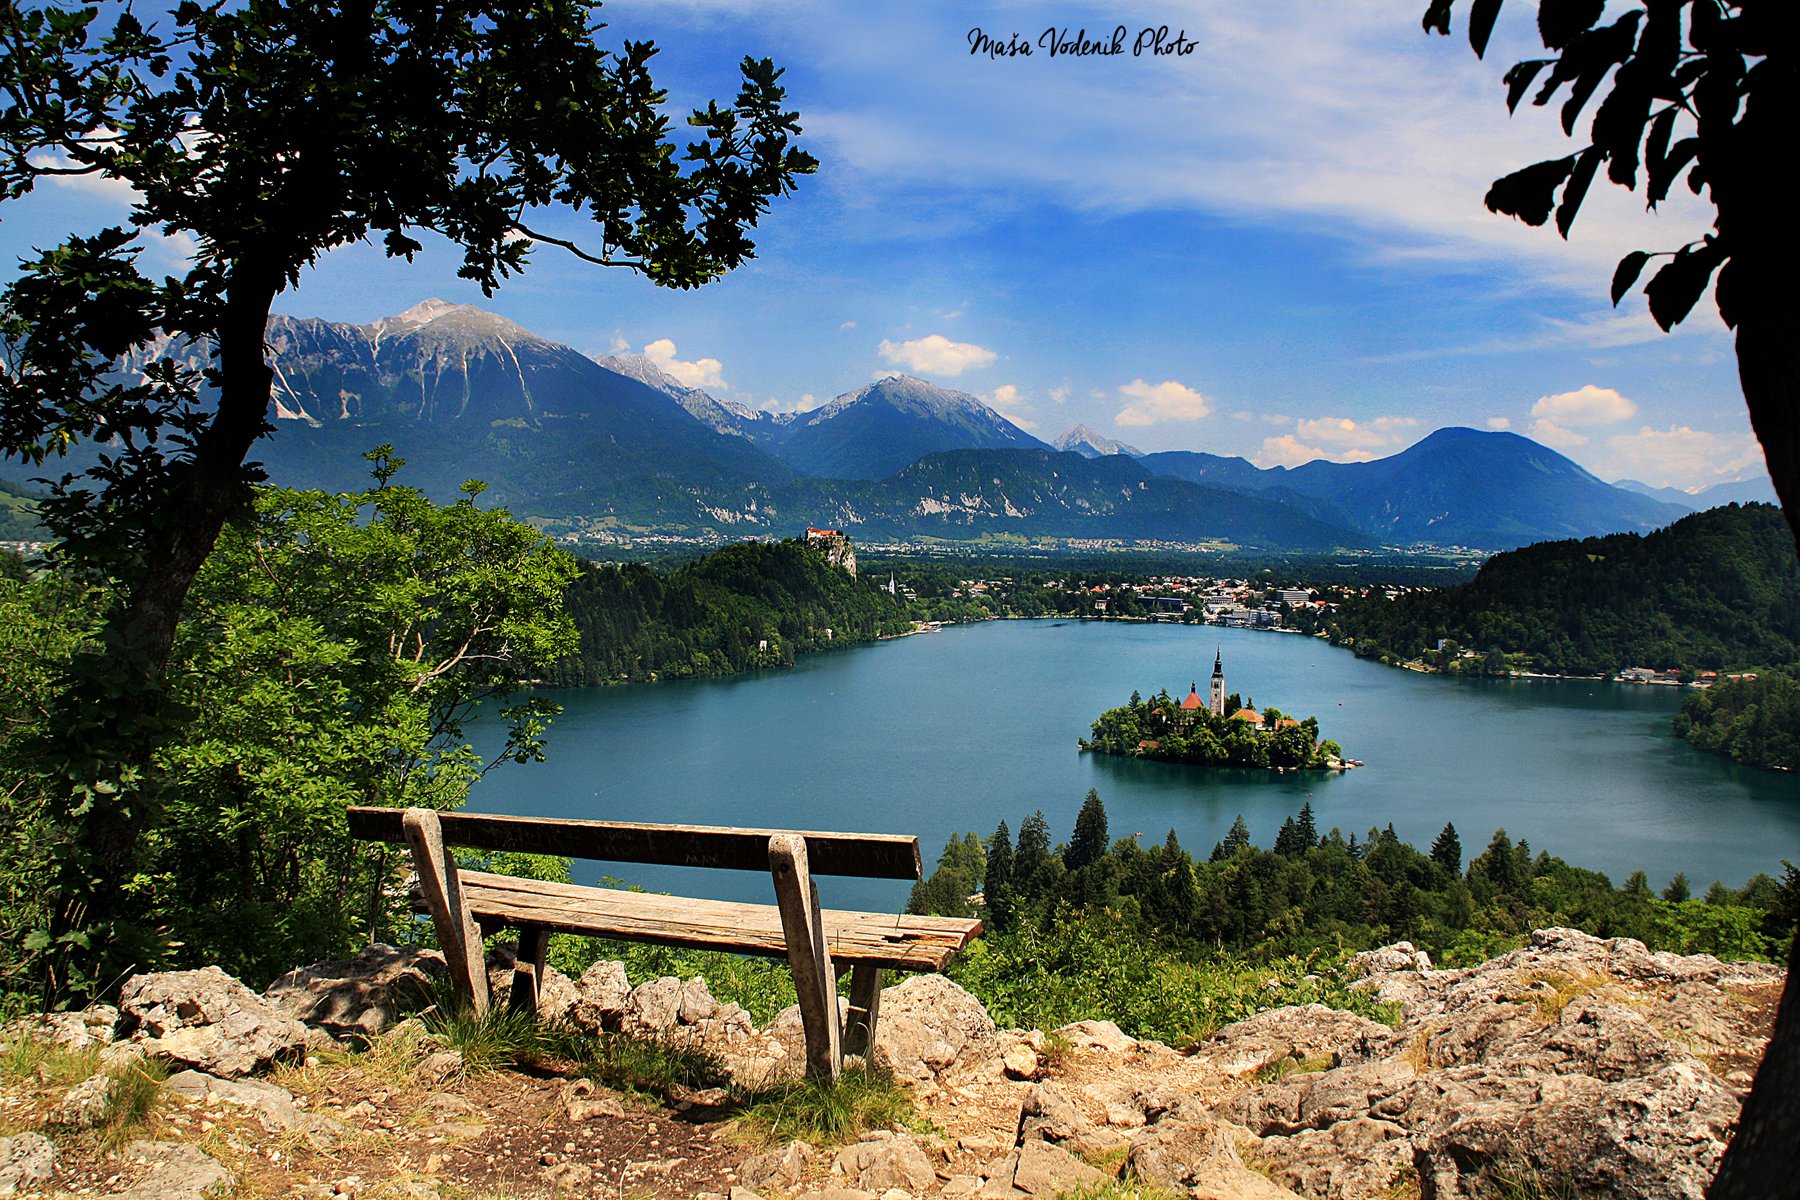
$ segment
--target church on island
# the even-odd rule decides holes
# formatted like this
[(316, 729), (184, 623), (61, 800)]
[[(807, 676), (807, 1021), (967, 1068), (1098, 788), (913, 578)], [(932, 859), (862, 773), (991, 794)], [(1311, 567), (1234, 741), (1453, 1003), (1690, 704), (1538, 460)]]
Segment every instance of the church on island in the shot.
[(1215, 661), (1210, 682), (1210, 698), (1203, 701), (1197, 690), (1197, 682), (1190, 684), (1190, 693), (1180, 702), (1176, 723), (1183, 728), (1192, 727), (1197, 713), (1203, 708), (1214, 717), (1229, 717), (1257, 730), (1290, 728), (1299, 726), (1301, 722), (1292, 718), (1278, 717), (1272, 725), (1267, 723), (1263, 715), (1250, 708), (1238, 707), (1228, 714), (1226, 710), (1225, 680), (1222, 665), (1222, 651), (1216, 650)]

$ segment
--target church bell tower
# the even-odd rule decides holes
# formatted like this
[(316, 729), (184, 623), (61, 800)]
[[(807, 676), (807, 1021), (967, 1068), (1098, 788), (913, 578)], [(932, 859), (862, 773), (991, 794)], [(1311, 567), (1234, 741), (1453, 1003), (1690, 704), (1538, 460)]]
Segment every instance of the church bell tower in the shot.
[(1216, 651), (1214, 667), (1211, 678), (1210, 701), (1210, 712), (1215, 716), (1222, 716), (1225, 698), (1225, 683), (1222, 668), (1222, 658), (1220, 652)]

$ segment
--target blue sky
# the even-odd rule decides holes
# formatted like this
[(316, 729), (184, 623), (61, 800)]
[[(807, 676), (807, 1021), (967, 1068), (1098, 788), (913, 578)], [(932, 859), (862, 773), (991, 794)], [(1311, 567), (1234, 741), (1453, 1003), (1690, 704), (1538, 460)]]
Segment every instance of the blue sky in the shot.
[[(287, 313), (366, 323), (432, 296), (485, 305), (544, 336), (590, 353), (649, 352), (681, 379), (754, 406), (809, 408), (897, 370), (977, 394), (1046, 440), (1078, 421), (1139, 447), (1241, 454), (1263, 465), (1388, 455), (1443, 424), (1510, 429), (1548, 443), (1602, 476), (1694, 488), (1762, 471), (1738, 389), (1730, 337), (1707, 301), (1671, 336), (1658, 332), (1635, 295), (1613, 310), (1605, 297), (1614, 262), (1628, 249), (1674, 249), (1707, 228), (1709, 211), (1683, 192), (1654, 216), (1625, 191), (1597, 182), (1568, 242), (1485, 212), (1481, 196), (1496, 175), (1570, 149), (1551, 110), (1506, 116), (1500, 75), (1534, 50), (1531, 4), (1508, 4), (1485, 63), (1474, 59), (1460, 33), (1449, 41), (1420, 32), (1421, 0), (1271, 0), (1255, 5), (1210, 2), (845, 4), (808, 0), (620, 0), (606, 7), (607, 37), (652, 38), (661, 48), (658, 77), (680, 109), (735, 90), (735, 64), (744, 53), (778, 61), (821, 169), (764, 220), (756, 261), (699, 292), (672, 292), (544, 250), (490, 301), (454, 276), (456, 258), (437, 246), (410, 267), (363, 246), (332, 254), (276, 305)], [(10, 258), (117, 214), (119, 194), (92, 185), (44, 188), (0, 224), (0, 249)], [(1194, 50), (1171, 56), (1052, 57), (1034, 45), (1047, 27), (1107, 36), (1116, 25), (1184, 34)], [(969, 53), (970, 30), (1034, 43), (1033, 56), (994, 60)]]

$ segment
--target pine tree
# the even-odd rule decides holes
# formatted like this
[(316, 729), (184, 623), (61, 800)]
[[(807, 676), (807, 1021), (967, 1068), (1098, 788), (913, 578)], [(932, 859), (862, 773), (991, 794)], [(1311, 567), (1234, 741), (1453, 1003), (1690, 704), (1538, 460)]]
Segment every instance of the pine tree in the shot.
[(1302, 838), (1299, 827), (1293, 817), (1285, 819), (1278, 833), (1274, 846), (1274, 853), (1287, 857), (1296, 857), (1304, 853), (1307, 847)]
[(1297, 831), (1304, 844), (1304, 849), (1310, 849), (1316, 847), (1319, 842), (1315, 816), (1310, 801), (1305, 801), (1298, 817)]
[(1678, 903), (1688, 900), (1691, 894), (1689, 883), (1685, 874), (1678, 872), (1662, 892), (1662, 898), (1666, 901)]
[(1011, 924), (1014, 855), (1010, 832), (1006, 823), (1002, 820), (986, 846), (986, 870), (984, 880), (984, 896), (989, 914), (996, 931)]
[(1215, 845), (1209, 860), (1217, 862), (1232, 858), (1240, 849), (1250, 846), (1250, 837), (1242, 814), (1238, 815), (1225, 838)]
[(1013, 893), (1022, 903), (1041, 899), (1049, 880), (1049, 864), (1052, 853), (1048, 823), (1040, 809), (1022, 823), (1016, 849), (1013, 872)]
[(1064, 855), (1065, 866), (1072, 872), (1096, 862), (1105, 855), (1108, 845), (1108, 822), (1103, 804), (1096, 790), (1090, 789), (1078, 814), (1072, 838)]
[(1461, 870), (1462, 851), (1459, 838), (1452, 822), (1447, 824), (1432, 845), (1430, 851), (1430, 858), (1452, 874), (1459, 874)]

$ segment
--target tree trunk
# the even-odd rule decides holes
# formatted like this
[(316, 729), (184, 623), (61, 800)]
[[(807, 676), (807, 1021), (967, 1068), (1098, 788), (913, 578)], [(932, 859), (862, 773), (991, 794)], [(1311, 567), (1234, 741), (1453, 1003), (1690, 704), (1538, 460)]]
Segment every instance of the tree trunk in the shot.
[(116, 984), (121, 976), (144, 966), (152, 944), (149, 932), (129, 917), (134, 905), (128, 891), (139, 869), (139, 832), (151, 823), (157, 804), (152, 765), (165, 722), (164, 682), (185, 598), (227, 520), (246, 509), (253, 496), (242, 465), (252, 445), (266, 430), (272, 373), (263, 359), (266, 326), (276, 287), (238, 273), (244, 281), (231, 286), (218, 335), (218, 411), (196, 440), (190, 459), (172, 468), (166, 489), (143, 517), (143, 572), (102, 633), (105, 662), (78, 677), (62, 701), (65, 710), (54, 724), (65, 786), (69, 786), (78, 833), (60, 868), (50, 930), (54, 942), (43, 972), (46, 1003)]

